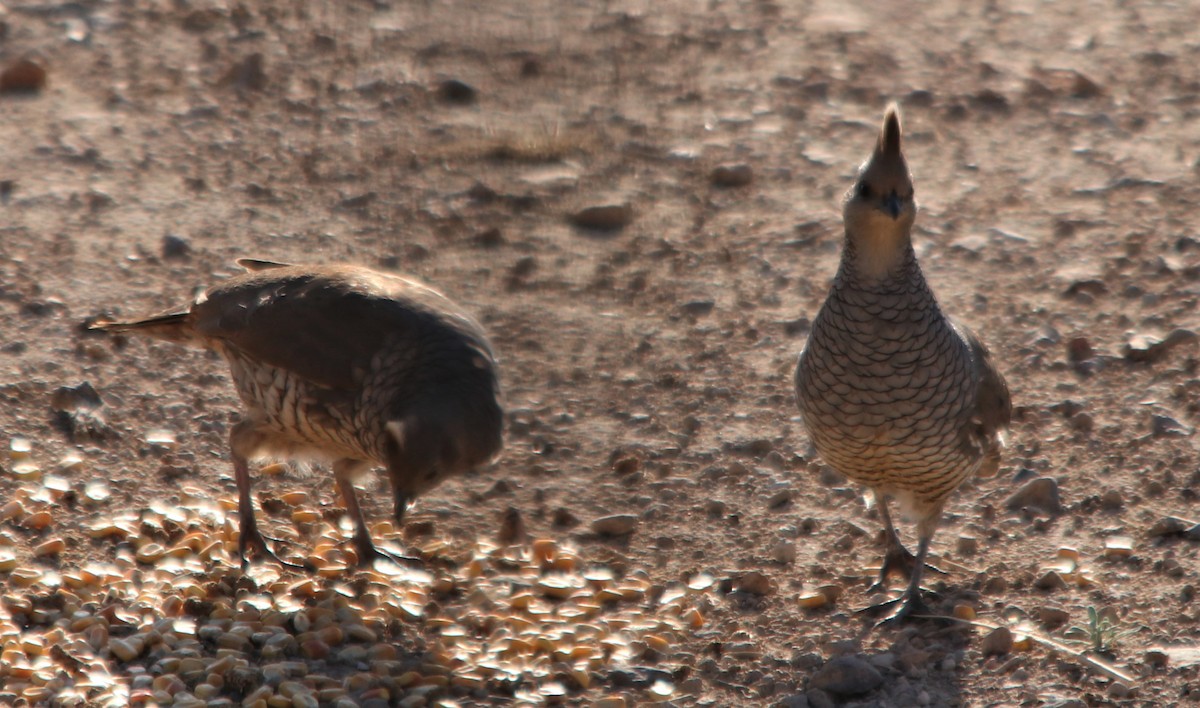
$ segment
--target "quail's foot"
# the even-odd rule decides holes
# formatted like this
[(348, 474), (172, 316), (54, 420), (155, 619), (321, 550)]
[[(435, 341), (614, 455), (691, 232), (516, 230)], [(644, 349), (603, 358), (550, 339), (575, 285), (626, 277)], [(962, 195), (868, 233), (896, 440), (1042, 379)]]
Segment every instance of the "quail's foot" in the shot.
[(242, 567), (246, 568), (249, 564), (249, 556), (247, 552), (252, 549), (286, 568), (303, 571), (313, 571), (313, 567), (307, 564), (299, 564), (284, 560), (273, 550), (271, 544), (283, 544), (282, 540), (266, 536), (259, 531), (256, 523), (247, 524), (243, 523), (239, 535), (239, 554), (241, 559)]
[[(892, 575), (899, 575), (909, 582), (916, 568), (916, 557), (894, 536), (890, 536), (884, 558), (877, 581), (868, 588), (868, 593), (882, 592), (886, 591), (888, 578)], [(924, 568), (932, 571), (941, 575), (946, 575), (947, 571), (926, 562)]]
[(873, 616), (883, 615), (876, 623), (875, 627), (892, 627), (910, 619), (933, 618), (933, 613), (925, 602), (921, 595), (921, 589), (915, 591), (909, 590), (899, 597), (871, 605), (858, 611), (858, 613)]
[(376, 560), (384, 560), (399, 565), (420, 565), (420, 559), (387, 550), (378, 546), (368, 537), (356, 536), (353, 540), (357, 557), (357, 563), (360, 568), (371, 567)]

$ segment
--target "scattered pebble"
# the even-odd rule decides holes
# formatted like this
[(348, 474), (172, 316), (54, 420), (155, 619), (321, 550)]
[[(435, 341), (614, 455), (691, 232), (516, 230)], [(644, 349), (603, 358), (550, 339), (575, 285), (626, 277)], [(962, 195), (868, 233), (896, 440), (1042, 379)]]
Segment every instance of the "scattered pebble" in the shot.
[(598, 518), (591, 523), (591, 530), (595, 533), (605, 536), (625, 536), (634, 533), (638, 523), (638, 517), (630, 514), (617, 514)]
[(783, 565), (790, 565), (796, 560), (797, 554), (795, 543), (788, 541), (777, 541), (772, 548), (771, 554), (774, 561)]
[(1004, 626), (1000, 626), (989, 632), (982, 640), (980, 646), (981, 651), (985, 656), (992, 655), (1003, 655), (1007, 654), (1012, 650), (1014, 639), (1013, 634), (1009, 628)]
[(958, 554), (965, 556), (975, 555), (978, 551), (978, 538), (968, 535), (960, 535), (956, 542), (956, 550)]
[(1038, 609), (1038, 619), (1041, 625), (1047, 629), (1052, 631), (1065, 624), (1069, 621), (1069, 613), (1065, 610), (1061, 608), (1052, 606), (1044, 606)]
[(23, 58), (10, 65), (0, 73), (0, 93), (21, 93), (26, 94), (39, 92), (44, 88), (47, 78), (47, 71), (40, 63), (28, 58)]
[(680, 306), (680, 310), (685, 314), (692, 317), (700, 317), (710, 314), (714, 308), (715, 302), (711, 300), (696, 300), (687, 302)]
[(827, 662), (814, 673), (809, 683), (810, 687), (840, 696), (855, 696), (872, 691), (883, 682), (883, 677), (875, 667), (858, 656), (845, 655), (834, 658)]
[(222, 79), (222, 83), (243, 90), (262, 91), (268, 86), (268, 78), (265, 67), (265, 59), (263, 53), (255, 52), (232, 65)]
[(752, 571), (742, 575), (737, 582), (736, 586), (739, 591), (746, 592), (755, 595), (764, 596), (772, 594), (774, 590), (774, 585), (770, 578), (761, 572), (756, 571)]
[(164, 259), (185, 259), (191, 256), (191, 247), (188, 241), (182, 237), (175, 234), (165, 234), (162, 240), (161, 249), (161, 254)]
[(1153, 363), (1161, 360), (1179, 345), (1195, 343), (1200, 337), (1193, 331), (1181, 328), (1177, 328), (1161, 340), (1149, 334), (1133, 334), (1127, 341), (1122, 350), (1123, 355), (1128, 361)]
[(1040, 590), (1047, 591), (1059, 591), (1067, 588), (1067, 584), (1060, 573), (1054, 570), (1049, 570), (1034, 583), (1035, 587)]
[(1052, 516), (1060, 514), (1062, 510), (1057, 481), (1050, 477), (1041, 477), (1029, 481), (1007, 499), (1006, 506), (1009, 510), (1018, 511), (1024, 509), (1034, 509)]
[(466, 105), (474, 103), (478, 97), (478, 92), (476, 88), (469, 84), (459, 79), (448, 79), (441, 82), (438, 87), (438, 96), (444, 101), (451, 104)]
[(569, 219), (572, 224), (581, 228), (605, 231), (615, 231), (623, 228), (632, 222), (634, 216), (632, 206), (627, 203), (590, 206), (582, 209), (570, 215)]
[(744, 163), (722, 165), (715, 167), (710, 174), (710, 180), (713, 185), (726, 188), (742, 187), (750, 184), (754, 178), (752, 167)]
[(1197, 522), (1192, 521), (1173, 516), (1167, 516), (1159, 520), (1152, 525), (1147, 533), (1152, 537), (1162, 537), (1182, 534), (1191, 529), (1197, 526)]

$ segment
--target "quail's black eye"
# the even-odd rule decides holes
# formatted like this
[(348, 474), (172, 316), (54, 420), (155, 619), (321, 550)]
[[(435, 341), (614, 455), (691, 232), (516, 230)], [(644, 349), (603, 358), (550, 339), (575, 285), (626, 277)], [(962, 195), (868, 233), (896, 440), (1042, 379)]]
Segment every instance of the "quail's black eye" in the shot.
[(867, 183), (863, 182), (858, 185), (857, 191), (859, 198), (866, 199), (870, 198), (872, 192), (870, 187)]

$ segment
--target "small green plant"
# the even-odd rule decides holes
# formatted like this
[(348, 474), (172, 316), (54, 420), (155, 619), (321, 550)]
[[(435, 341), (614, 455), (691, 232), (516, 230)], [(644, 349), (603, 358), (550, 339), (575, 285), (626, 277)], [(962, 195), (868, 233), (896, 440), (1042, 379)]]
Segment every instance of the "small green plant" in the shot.
[(1087, 610), (1088, 614), (1088, 621), (1086, 626), (1075, 625), (1066, 630), (1063, 637), (1071, 642), (1088, 645), (1090, 650), (1101, 653), (1112, 653), (1122, 639), (1134, 633), (1134, 629), (1122, 629), (1117, 620), (1106, 613), (1102, 614), (1093, 606), (1089, 606)]

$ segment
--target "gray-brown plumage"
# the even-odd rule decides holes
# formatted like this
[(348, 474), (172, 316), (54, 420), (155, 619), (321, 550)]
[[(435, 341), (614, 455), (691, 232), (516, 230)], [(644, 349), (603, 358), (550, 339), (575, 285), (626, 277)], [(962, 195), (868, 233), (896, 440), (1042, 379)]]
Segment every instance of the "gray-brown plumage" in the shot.
[(241, 259), (248, 272), (211, 287), (188, 308), (132, 322), (98, 322), (92, 327), (113, 332), (134, 332), (217, 350), (228, 360), (235, 385), (247, 412), (231, 431), (230, 442), (239, 496), (240, 551), (244, 564), (251, 547), (281, 562), (257, 527), (250, 494), (249, 460), (264, 457), (330, 460), (338, 488), (356, 525), (354, 540), (361, 565), (380, 557), (402, 558), (378, 549), (371, 539), (354, 490), (355, 476), (377, 464), (385, 467), (394, 490), (394, 516), (399, 524), (409, 501), (448, 477), (488, 462), (500, 451), (502, 419), (494, 354), (480, 325), (441, 293), (413, 280), (349, 265), (307, 267)]
[[(910, 582), (895, 619), (921, 610), (920, 585), (929, 545), (949, 495), (971, 475), (996, 473), (1003, 435), (1012, 411), (1008, 390), (982, 342), (966, 327), (945, 317), (924, 278), (911, 243), (911, 231), (917, 209), (909, 170), (901, 149), (900, 119), (895, 105), (888, 108), (876, 147), (844, 201), (845, 237), (839, 270), (825, 302), (814, 322), (795, 377), (797, 399), (804, 423), (820, 456), (834, 469), (873, 490), (885, 526), (887, 550), (877, 586), (881, 588), (892, 571), (907, 572)], [(888, 511), (888, 497), (896, 498), (916, 516), (919, 544), (915, 557), (901, 543)]]

